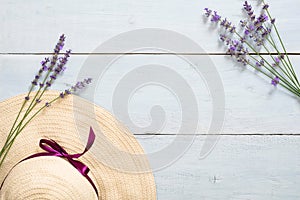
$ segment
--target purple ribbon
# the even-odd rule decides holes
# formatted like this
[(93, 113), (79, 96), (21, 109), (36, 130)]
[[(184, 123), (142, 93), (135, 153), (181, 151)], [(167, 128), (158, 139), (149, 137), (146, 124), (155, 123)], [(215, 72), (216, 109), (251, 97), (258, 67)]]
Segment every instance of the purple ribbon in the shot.
[(37, 157), (44, 156), (55, 156), (59, 157), (64, 158), (80, 172), (90, 183), (93, 187), (98, 197), (98, 191), (95, 185), (91, 179), (88, 175), (88, 173), (90, 170), (85, 164), (79, 161), (73, 159), (77, 159), (83, 155), (90, 149), (94, 142), (95, 138), (95, 134), (92, 128), (93, 127), (90, 127), (90, 131), (88, 141), (84, 151), (82, 153), (76, 154), (70, 154), (65, 151), (58, 143), (53, 140), (41, 139), (39, 143), (39, 146), (47, 152), (45, 152), (34, 154), (20, 161), (19, 163), (26, 160)]

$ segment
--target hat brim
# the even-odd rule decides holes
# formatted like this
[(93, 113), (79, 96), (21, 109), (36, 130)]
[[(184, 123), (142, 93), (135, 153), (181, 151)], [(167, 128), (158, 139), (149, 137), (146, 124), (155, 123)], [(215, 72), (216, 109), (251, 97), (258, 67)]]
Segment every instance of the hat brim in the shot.
[[(117, 120), (106, 110), (91, 103), (77, 96), (69, 95), (45, 109), (34, 118), (16, 139), (3, 164), (0, 169), (0, 183), (5, 177), (13, 166), (23, 159), (33, 154), (44, 151), (39, 148), (39, 140), (43, 138), (53, 139), (62, 146), (70, 153), (81, 153), (85, 146), (85, 142), (88, 136), (90, 126), (92, 126), (96, 135), (96, 139), (92, 149), (79, 159), (90, 168), (90, 175), (99, 192), (99, 199), (156, 199), (156, 192), (154, 179), (151, 168), (142, 148), (132, 134)], [(9, 99), (0, 103), (0, 146), (2, 147), (23, 102), (25, 95), (20, 95)], [(42, 102), (34, 109), (32, 113), (47, 102), (59, 95), (59, 93), (54, 91), (44, 93)]]

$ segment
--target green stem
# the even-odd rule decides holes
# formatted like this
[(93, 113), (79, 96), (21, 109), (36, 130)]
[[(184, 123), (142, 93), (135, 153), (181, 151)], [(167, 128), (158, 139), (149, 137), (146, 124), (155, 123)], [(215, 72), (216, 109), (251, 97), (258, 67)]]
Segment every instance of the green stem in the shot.
[[(285, 82), (290, 87), (296, 91), (298, 91), (298, 89), (296, 88), (288, 82), (285, 78), (281, 76), (282, 75), (278, 73), (266, 59), (256, 51), (254, 47), (246, 41), (245, 40), (245, 44), (250, 48), (251, 48), (252, 51), (256, 53), (256, 55), (260, 57), (270, 68), (267, 68), (265, 65), (265, 68), (273, 74), (277, 76)], [(237, 35), (242, 39), (242, 37), (239, 33), (235, 31), (234, 33)], [(250, 55), (248, 56), (251, 56), (253, 58), (257, 61), (258, 61), (257, 59)]]
[[(298, 93), (298, 90), (292, 85), (279, 73), (271, 67), (270, 68), (267, 66), (265, 66), (265, 70), (266, 69), (272, 74), (275, 76), (278, 76), (282, 82), (283, 81), (290, 89), (290, 90), (294, 90), (293, 91)], [(249, 57), (256, 61), (258, 61), (254, 56), (250, 55), (249, 56)], [(271, 79), (273, 79), (272, 76)]]
[[(20, 127), (21, 127), (23, 122), (34, 108), (35, 108), (38, 103), (35, 103), (32, 107), (27, 109), (26, 113), (24, 114), (23, 119), (19, 122), (18, 126), (14, 129), (13, 133), (17, 132), (18, 134), (20, 131)], [(47, 90), (45, 88), (42, 92), (42, 93), (39, 98), (43, 95), (42, 94)], [(10, 142), (10, 139), (7, 141)]]
[[(9, 141), (11, 136), (17, 131), (22, 124), (23, 122), (31, 111), (37, 104), (36, 100), (37, 98), (37, 97), (41, 91), (42, 90), (42, 92), (38, 99), (40, 99), (46, 90), (47, 90), (48, 86), (44, 86), (44, 87), (39, 87), (39, 88), (31, 102), (29, 106), (25, 112), (22, 119), (19, 123), (14, 129), (10, 131), (9, 138), (7, 140)], [(52, 71), (53, 67), (55, 66), (56, 62), (50, 66), (48, 71), (42, 83), (44, 85), (45, 85), (46, 82), (49, 76)], [(54, 54), (53, 59), (57, 60), (57, 54)], [(3, 147), (6, 148), (6, 145)], [(42, 89), (43, 88), (43, 91)]]
[[(296, 74), (292, 66), (293, 66), (288, 55), (285, 47), (283, 42), (281, 38), (278, 30), (276, 25), (274, 24), (273, 24), (275, 31), (282, 47), (284, 51), (285, 55), (286, 56), (291, 67), (290, 68), (291, 72), (296, 75)], [(268, 9), (266, 10), (269, 18), (272, 19), (271, 15)], [(297, 76), (295, 76), (296, 81), (298, 84), (300, 86)], [(263, 4), (265, 4), (264, 0), (263, 0)]]
[[(293, 80), (290, 74), (291, 73), (287, 73), (289, 72), (284, 65), (283, 66), (285, 67), (285, 71), (279, 64), (279, 62), (277, 66), (291, 81), (295, 84), (296, 89), (297, 87), (297, 86), (295, 82)], [(276, 62), (276, 61), (272, 55), (271, 54), (268, 48), (263, 44), (264, 49), (265, 49), (270, 56), (274, 62), (275, 64)]]
[[(27, 100), (24, 100), (22, 105), (13, 124), (8, 135), (5, 143), (0, 152), (0, 158), (1, 158), (4, 151), (10, 138), (12, 135), (12, 131), (14, 128), (20, 116), (20, 115), (24, 108), (26, 104)], [(28, 97), (31, 93), (34, 87), (33, 85), (32, 85), (29, 90), (27, 94)]]
[[(33, 114), (23, 126), (19, 128), (17, 133), (13, 136), (12, 140), (8, 143), (8, 147), (5, 149), (5, 153), (3, 157), (0, 162), (0, 165), (1, 167), (4, 161), (16, 138), (28, 124), (31, 120), (45, 108), (46, 108), (46, 105), (45, 105), (39, 109), (35, 114)], [(59, 96), (57, 97), (48, 103), (50, 104), (54, 102), (60, 98)]]
[[(300, 86), (298, 82), (297, 81), (297, 76), (291, 68), (293, 68), (293, 66), (290, 66), (287, 62), (285, 58), (283, 59), (281, 59), (281, 61), (285, 68), (288, 73), (289, 71), (289, 74), (291, 74), (293, 78), (290, 78), (293, 83), (294, 83), (296, 87), (298, 87), (299, 90), (300, 88)], [(271, 39), (271, 42), (269, 38), (267, 38), (267, 40), (276, 51), (278, 54), (279, 57), (281, 54), (278, 49), (274, 41), (272, 34), (269, 34), (269, 35)], [(288, 55), (286, 54), (285, 56), (289, 59)]]
[[(296, 96), (300, 97), (300, 95), (299, 91), (296, 91), (292, 89), (286, 85), (280, 82), (279, 81), (279, 85), (280, 85), (285, 88), (289, 91), (296, 95)], [(250, 66), (262, 73), (266, 76), (270, 78), (271, 79), (273, 79), (273, 77), (272, 77), (268, 74), (259, 68), (255, 66), (251, 63), (248, 63)], [(251, 58), (253, 58), (252, 56)]]

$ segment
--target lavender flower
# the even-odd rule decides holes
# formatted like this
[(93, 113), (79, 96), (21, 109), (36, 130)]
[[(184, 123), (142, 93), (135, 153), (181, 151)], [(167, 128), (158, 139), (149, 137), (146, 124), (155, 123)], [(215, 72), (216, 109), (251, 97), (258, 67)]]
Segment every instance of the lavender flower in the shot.
[(278, 64), (280, 63), (280, 58), (279, 57), (275, 57), (274, 59), (277, 65)]
[(240, 23), (242, 27), (245, 27), (247, 25), (247, 21), (245, 20), (240, 20)]
[[(275, 24), (275, 18), (272, 18), (268, 9), (270, 5), (263, 3), (261, 13), (256, 16), (252, 7), (246, 0), (243, 5), (243, 9), (247, 15), (246, 19), (240, 21), (241, 31), (237, 30), (233, 24), (225, 18), (223, 18), (214, 11), (207, 8), (204, 10), (206, 11), (205, 16), (211, 19), (210, 22), (217, 24), (220, 20), (220, 26), (225, 33), (220, 34), (220, 40), (226, 45), (227, 49), (226, 53), (232, 57), (238, 62), (252, 67), (271, 79), (271, 84), (275, 86), (279, 84), (299, 97), (300, 97), (300, 84), (291, 63)], [(272, 37), (275, 37), (271, 33), (273, 27), (278, 38), (277, 40)], [(268, 54), (260, 54), (259, 50), (263, 48)], [(279, 48), (275, 41), (280, 41), (281, 48)], [(277, 56), (273, 56), (271, 52), (277, 52)], [(250, 54), (247, 49), (252, 49)], [(264, 44), (269, 42), (269, 45)], [(282, 49), (285, 53), (282, 54)]]
[(47, 63), (50, 61), (49, 58), (45, 58), (45, 59), (41, 61), (41, 65), (42, 65), (39, 71), (38, 70), (38, 75), (35, 75), (35, 77), (31, 83), (32, 87), (36, 86), (37, 84), (38, 86), (38, 82), (42, 74), (45, 70), (46, 68), (47, 70)]
[(252, 6), (249, 4), (248, 3), (246, 0), (243, 5), (244, 9), (248, 12), (252, 12)]
[(59, 96), (61, 97), (59, 98), (63, 98), (67, 95), (77, 92), (79, 90), (80, 90), (84, 89), (87, 85), (91, 83), (92, 79), (90, 78), (86, 78), (88, 79), (84, 79), (83, 81), (78, 81), (75, 85), (68, 89), (67, 89), (63, 92), (61, 92)]
[(266, 4), (264, 5), (263, 6), (264, 11), (265, 10), (269, 8), (269, 6), (270, 5)]
[(262, 23), (268, 21), (268, 16), (266, 14), (262, 14), (257, 18), (257, 22)]
[[(229, 30), (232, 34), (233, 33), (235, 29), (234, 25), (233, 27), (231, 22), (230, 22), (225, 18), (226, 19), (222, 20), (220, 24), (221, 26), (225, 28), (225, 30)], [(221, 20), (221, 18), (219, 19)]]
[(65, 66), (67, 63), (71, 53), (71, 52), (70, 48), (69, 50), (67, 50), (63, 57), (60, 57), (59, 60), (59, 64), (58, 62), (57, 66), (54, 71), (55, 71), (55, 75), (57, 75), (61, 73), (61, 72), (65, 70)]
[(221, 16), (218, 15), (216, 11), (214, 11), (214, 15), (213, 13), (211, 20), (212, 22), (216, 22), (220, 21), (221, 17)]
[(252, 22), (253, 21), (255, 20), (254, 10), (253, 12), (252, 7), (249, 3), (248, 5), (248, 3), (246, 0), (243, 6), (244, 8), (244, 9)]
[(280, 79), (279, 78), (277, 75), (273, 80), (272, 78), (271, 84), (275, 86), (277, 86), (277, 84), (278, 84)]
[(65, 34), (61, 35), (59, 41), (55, 47), (54, 51), (57, 55), (60, 51), (61, 50), (62, 50), (64, 46), (65, 39), (65, 35), (63, 35)]
[[(42, 101), (42, 97), (44, 93), (53, 83), (57, 79), (57, 75), (59, 75), (65, 68), (65, 66), (70, 56), (71, 50), (66, 51), (63, 57), (58, 58), (59, 52), (63, 49), (65, 40), (65, 36), (61, 35), (54, 49), (54, 55), (50, 58), (45, 58), (41, 63), (41, 67), (31, 82), (31, 86), (27, 95), (14, 122), (3, 146), (0, 152), (0, 168), (3, 163), (6, 156), (14, 140), (31, 120), (45, 108), (51, 106), (52, 103), (56, 101), (60, 98), (64, 98), (65, 95), (70, 95), (73, 91), (71, 90), (66, 90), (61, 93), (57, 97), (50, 101), (45, 103), (40, 109), (33, 109)], [(77, 83), (74, 87), (76, 89), (80, 89), (84, 88), (88, 84), (92, 82), (90, 78)], [(30, 95), (37, 85), (39, 85), (39, 87), (33, 98), (32, 97), (31, 102), (28, 102), (30, 99)], [(24, 106), (28, 103), (29, 103), (29, 106)], [(34, 111), (36, 113), (29, 114)], [(45, 75), (42, 74), (45, 73)]]
[[(45, 58), (45, 60), (41, 61), (42, 68), (40, 69), (43, 71), (47, 71), (48, 69), (47, 65), (50, 61), (50, 59), (49, 58)], [(41, 72), (41, 71), (40, 70), (40, 72)]]
[(203, 9), (207, 12), (205, 14), (206, 16), (207, 17), (211, 16), (212, 10), (210, 10), (207, 8)]
[(271, 20), (271, 24), (275, 24), (275, 18), (274, 18), (272, 19)]

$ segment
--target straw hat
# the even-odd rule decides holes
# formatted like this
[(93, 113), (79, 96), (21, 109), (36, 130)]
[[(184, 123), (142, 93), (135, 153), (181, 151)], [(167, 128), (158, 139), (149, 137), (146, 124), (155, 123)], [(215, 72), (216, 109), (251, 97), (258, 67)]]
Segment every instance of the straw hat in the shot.
[[(131, 133), (123, 126), (109, 113), (105, 110), (79, 97), (75, 96), (69, 95), (50, 106), (40, 113), (37, 117), (33, 119), (17, 138), (0, 169), (0, 184), (3, 183), (0, 192), (0, 199), (64, 199), (113, 199), (156, 199), (156, 192), (154, 178), (147, 159), (140, 145)], [(70, 154), (75, 154), (80, 153), (84, 150), (90, 128), (91, 125), (96, 135), (96, 139), (91, 149), (78, 159), (91, 169), (88, 174), (92, 181), (96, 185), (96, 191), (90, 182), (74, 167), (65, 159), (59, 157), (51, 156), (36, 157), (20, 162), (22, 160), (27, 157), (40, 152), (45, 152), (39, 146), (40, 139), (51, 139), (55, 141)], [(20, 95), (0, 103), (0, 147), (2, 147), (9, 131), (19, 111), (25, 95)], [(46, 92), (40, 105), (56, 97), (60, 93), (54, 92)]]

